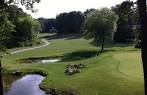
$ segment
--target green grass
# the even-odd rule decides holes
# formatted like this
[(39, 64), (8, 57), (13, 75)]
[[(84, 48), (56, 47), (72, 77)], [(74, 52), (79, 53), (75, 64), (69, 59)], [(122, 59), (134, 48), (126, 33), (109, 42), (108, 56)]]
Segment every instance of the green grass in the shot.
[[(90, 43), (91, 42), (90, 40), (86, 40), (82, 38), (76, 39), (67, 40), (66, 38), (62, 38), (58, 39), (50, 40), (51, 44), (52, 45), (38, 49), (20, 53), (19, 54), (9, 55), (4, 58), (3, 57), (3, 62), (2, 66), (7, 69), (10, 70), (18, 70), (22, 71), (29, 70), (41, 70), (45, 71), (48, 75), (41, 85), (48, 88), (51, 87), (55, 88), (68, 89), (72, 89), (77, 91), (82, 95), (144, 95), (143, 81), (142, 64), (141, 62), (140, 51), (134, 48), (132, 44), (118, 44), (114, 43), (107, 46), (108, 51), (99, 56), (92, 57), (90, 58), (86, 58), (82, 60), (70, 61), (64, 62), (60, 62), (53, 64), (22, 64), (15, 60), (32, 57), (41, 57), (56, 56), (60, 56), (69, 53), (75, 52), (81, 50), (99, 50), (100, 48), (92, 46)], [(80, 63), (87, 64), (88, 68), (82, 70), (81, 73), (75, 74), (71, 76), (68, 76), (64, 74), (66, 64), (78, 64)]]

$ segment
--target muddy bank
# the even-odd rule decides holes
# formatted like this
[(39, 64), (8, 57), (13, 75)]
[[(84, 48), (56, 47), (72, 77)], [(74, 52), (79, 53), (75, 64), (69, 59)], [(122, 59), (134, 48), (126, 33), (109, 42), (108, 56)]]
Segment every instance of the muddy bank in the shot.
[(41, 89), (46, 92), (47, 95), (49, 94), (50, 95), (80, 95), (77, 91), (70, 89), (54, 88), (48, 87), (47, 87), (40, 84), (40, 89)]

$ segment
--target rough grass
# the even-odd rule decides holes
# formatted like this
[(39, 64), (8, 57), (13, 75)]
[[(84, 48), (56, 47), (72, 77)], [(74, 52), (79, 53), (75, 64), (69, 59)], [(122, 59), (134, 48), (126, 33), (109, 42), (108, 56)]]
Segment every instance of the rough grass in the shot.
[[(21, 58), (37, 57), (58, 56), (65, 55), (63, 54), (74, 52), (80, 50), (98, 50), (99, 48), (91, 45), (89, 40), (86, 40), (82, 38), (76, 39), (67, 40), (66, 38), (59, 38), (61, 39), (56, 39), (50, 40), (51, 44), (51, 45), (42, 48), (13, 55), (9, 55), (4, 58), (3, 59), (3, 65), (2, 63), (3, 68), (10, 70), (18, 70), (22, 71), (31, 70), (40, 70), (44, 71), (48, 74), (47, 75), (46, 79), (42, 82), (41, 86), (43, 87), (50, 88), (50, 87), (55, 88), (68, 89), (72, 89), (80, 93), (80, 95), (144, 95), (143, 80), (142, 65), (141, 61), (140, 52), (139, 50), (133, 48), (132, 44), (118, 44), (114, 43), (107, 46), (108, 51), (99, 56), (95, 56), (87, 59), (61, 62), (55, 64), (21, 64), (15, 60), (23, 59)], [(64, 71), (67, 64), (80, 64), (78, 63), (87, 64), (88, 68), (84, 69), (80, 73), (70, 76), (65, 75)]]

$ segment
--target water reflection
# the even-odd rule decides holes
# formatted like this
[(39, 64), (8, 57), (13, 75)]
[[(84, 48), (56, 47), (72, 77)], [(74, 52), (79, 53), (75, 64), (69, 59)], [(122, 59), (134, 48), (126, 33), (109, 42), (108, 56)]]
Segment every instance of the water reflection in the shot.
[(13, 75), (7, 74), (3, 74), (2, 79), (3, 77), (3, 80), (4, 92), (7, 92), (10, 88), (13, 82), (16, 81), (16, 80), (21, 78), (21, 76)]
[(12, 85), (10, 89), (5, 95), (45, 95), (45, 92), (43, 91), (39, 88), (39, 84), (41, 83), (44, 78), (44, 77), (40, 75), (30, 74), (32, 75), (27, 75), (18, 80), (15, 81)]
[(53, 63), (61, 61), (61, 59), (49, 59), (47, 60), (43, 60), (40, 62), (45, 63)]

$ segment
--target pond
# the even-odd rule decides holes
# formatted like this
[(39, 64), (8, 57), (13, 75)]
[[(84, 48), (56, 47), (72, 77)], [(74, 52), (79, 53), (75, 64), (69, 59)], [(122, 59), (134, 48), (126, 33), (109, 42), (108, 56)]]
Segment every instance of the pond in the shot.
[(13, 82), (21, 78), (21, 76), (14, 75), (8, 74), (3, 74), (2, 79), (3, 77), (3, 80), (4, 92), (7, 92), (10, 88)]
[(53, 63), (61, 61), (61, 59), (48, 59), (44, 60), (41, 60), (41, 63)]
[(39, 84), (41, 83), (44, 78), (43, 76), (34, 74), (30, 74), (28, 75), (27, 75), (19, 79), (18, 79), (12, 83), (12, 85), (9, 90), (4, 94), (6, 95), (45, 95), (45, 92), (39, 88)]
[(61, 61), (63, 59), (60, 57), (54, 58), (46, 57), (43, 57), (39, 58), (28, 58), (16, 60), (20, 63), (44, 63), (51, 64)]

